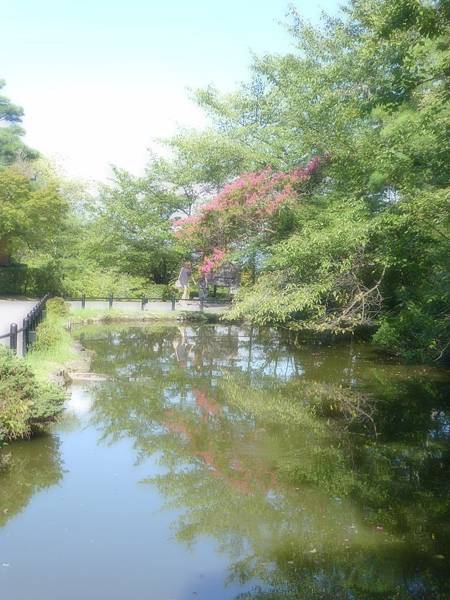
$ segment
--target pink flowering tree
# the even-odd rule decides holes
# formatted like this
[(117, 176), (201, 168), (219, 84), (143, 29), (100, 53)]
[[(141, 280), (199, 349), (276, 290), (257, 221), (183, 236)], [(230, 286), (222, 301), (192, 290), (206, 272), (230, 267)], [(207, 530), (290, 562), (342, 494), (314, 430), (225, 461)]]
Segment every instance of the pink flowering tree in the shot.
[(204, 256), (203, 260), (199, 268), (200, 273), (208, 277), (211, 273), (221, 265), (227, 253), (223, 250), (218, 248), (214, 248), (211, 254)]
[(201, 207), (197, 214), (174, 221), (174, 226), (177, 235), (204, 256), (200, 269), (201, 273), (208, 274), (220, 265), (229, 254), (241, 250), (251, 241), (257, 239), (261, 242), (276, 234), (277, 226), (281, 213), (293, 207), (298, 200), (306, 184), (317, 171), (324, 160), (316, 156), (305, 166), (300, 166), (288, 172), (276, 172), (269, 168), (256, 172), (242, 174), (235, 180), (224, 187), (222, 191)]

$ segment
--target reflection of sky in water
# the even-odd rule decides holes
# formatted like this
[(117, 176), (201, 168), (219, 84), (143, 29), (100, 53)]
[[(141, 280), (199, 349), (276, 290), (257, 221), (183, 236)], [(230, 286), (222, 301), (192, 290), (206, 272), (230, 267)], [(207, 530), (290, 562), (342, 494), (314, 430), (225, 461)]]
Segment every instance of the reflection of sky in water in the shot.
[[(267, 376), (275, 377), (280, 380), (285, 381), (293, 377), (304, 374), (304, 370), (298, 363), (294, 357), (280, 355), (275, 358), (269, 358), (264, 348), (260, 346), (256, 346), (252, 349), (251, 364), (251, 371)], [(249, 357), (248, 356), (248, 350), (242, 347), (239, 352), (239, 359), (235, 365), (244, 371), (247, 370)]]
[[(291, 378), (303, 375), (304, 369), (299, 363), (298, 359), (281, 341), (279, 336), (275, 335), (270, 346), (257, 340), (256, 336), (235, 326), (219, 326), (215, 326), (214, 333), (208, 339), (208, 343), (222, 348), (220, 355), (208, 358), (214, 367), (213, 375), (220, 376), (222, 371), (231, 368), (264, 376), (276, 377), (278, 380), (285, 381)], [(196, 365), (198, 348), (203, 342), (199, 337), (198, 330), (191, 327), (177, 327), (181, 335), (173, 341), (174, 353), (174, 358), (180, 363), (190, 367)], [(231, 343), (225, 349), (223, 343), (228, 337)]]
[(71, 387), (71, 394), (65, 405), (65, 412), (74, 415), (78, 417), (82, 417), (86, 415), (90, 412), (92, 405), (94, 396), (87, 385), (81, 385), (73, 384)]
[(433, 439), (443, 439), (450, 438), (450, 415), (443, 411), (433, 411), (432, 418), (436, 426), (430, 432), (430, 437)]
[[(176, 388), (172, 389), (170, 387), (166, 387), (163, 391), (163, 395), (165, 402), (165, 404), (170, 405), (176, 406), (180, 404), (180, 393)], [(195, 403), (192, 393), (186, 393), (183, 397), (183, 404), (187, 404), (192, 405)]]

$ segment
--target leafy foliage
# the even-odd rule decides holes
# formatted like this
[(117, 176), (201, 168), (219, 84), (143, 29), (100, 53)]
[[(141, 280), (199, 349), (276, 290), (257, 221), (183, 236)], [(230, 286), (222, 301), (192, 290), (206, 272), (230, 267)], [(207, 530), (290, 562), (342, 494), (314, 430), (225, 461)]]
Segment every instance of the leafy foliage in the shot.
[(46, 249), (50, 249), (63, 223), (67, 210), (67, 204), (64, 198), (60, 195), (57, 181), (34, 182), (17, 167), (0, 169), (0, 204), (2, 216), (0, 223), (0, 251), (10, 254), (28, 248), (39, 248), (41, 252)]
[(38, 428), (54, 420), (62, 410), (64, 399), (64, 391), (52, 384), (42, 384), (38, 383), (34, 374), (25, 362), (0, 346), (0, 442), (14, 439), (27, 437)]
[(91, 256), (95, 256), (97, 264), (104, 268), (114, 268), (123, 273), (133, 276), (150, 278), (157, 283), (166, 283), (174, 270), (178, 267), (181, 256), (173, 241), (169, 218), (178, 207), (172, 195), (160, 190), (151, 179), (138, 179), (121, 170), (115, 170), (115, 184), (102, 187), (100, 199), (94, 210), (94, 219), (90, 226), (90, 235), (86, 250)]
[[(222, 96), (212, 88), (197, 92), (198, 101), (212, 117), (215, 135), (233, 148), (246, 147), (246, 162), (262, 168), (290, 172), (309, 155), (329, 157), (320, 174), (304, 190), (292, 187), (288, 215), (268, 223), (262, 214), (247, 213), (228, 200), (230, 186), (246, 186), (246, 175), (240, 175), (218, 194), (214, 211), (209, 203), (187, 220), (186, 231), (196, 249), (234, 247), (233, 259), (256, 274), (255, 285), (242, 288), (232, 312), (235, 317), (249, 317), (259, 323), (271, 323), (336, 333), (382, 326), (374, 341), (385, 350), (409, 359), (434, 360), (448, 358), (450, 284), (448, 257), (450, 252), (447, 166), (450, 161), (448, 137), (450, 55), (448, 51), (447, 6), (445, 2), (422, 3), (417, 0), (353, 0), (337, 18), (325, 18), (317, 29), (304, 22), (294, 9), (291, 13), (291, 32), (296, 50), (287, 56), (265, 56), (254, 61), (252, 80), (232, 95)], [(249, 196), (256, 211), (267, 199), (266, 190), (254, 185)]]
[(259, 172), (243, 174), (223, 188), (220, 193), (204, 204), (195, 215), (175, 221), (174, 226), (179, 228), (178, 235), (198, 244), (198, 249), (209, 251), (214, 248), (233, 250), (249, 243), (252, 238), (257, 237), (267, 241), (267, 234), (274, 233), (280, 226), (280, 211), (298, 198), (301, 188), (311, 177), (321, 164), (321, 159), (315, 156), (306, 167), (299, 167), (288, 172), (274, 172), (269, 168)]
[[(23, 109), (10, 101), (8, 97), (0, 93), (0, 122), (2, 125), (0, 128), (0, 166), (14, 163), (19, 156), (28, 159), (37, 158), (38, 153), (25, 145), (21, 139), (24, 133), (20, 125), (23, 115)], [(0, 91), (5, 85), (4, 80), (0, 80)]]
[(58, 316), (63, 317), (68, 315), (70, 311), (69, 305), (65, 302), (63, 298), (58, 297), (54, 297), (47, 300), (46, 305), (46, 310), (48, 315), (54, 315)]

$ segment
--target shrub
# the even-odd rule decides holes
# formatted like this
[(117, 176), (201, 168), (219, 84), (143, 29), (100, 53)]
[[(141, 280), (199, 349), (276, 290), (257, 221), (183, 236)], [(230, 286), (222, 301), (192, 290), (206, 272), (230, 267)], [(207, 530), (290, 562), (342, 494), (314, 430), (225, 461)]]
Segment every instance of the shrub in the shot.
[(450, 332), (448, 320), (444, 318), (438, 319), (426, 312), (422, 306), (409, 302), (397, 315), (381, 318), (380, 327), (373, 337), (373, 342), (382, 350), (399, 357), (409, 362), (425, 362), (448, 359), (449, 350), (448, 341)]
[(54, 421), (63, 408), (64, 398), (64, 391), (53, 384), (40, 384), (29, 367), (22, 359), (17, 357), (7, 350), (0, 346), (0, 442), (14, 439), (27, 437), (47, 423)]
[(50, 299), (46, 302), (46, 309), (49, 315), (67, 316), (70, 311), (69, 305), (65, 302), (63, 298), (59, 297), (55, 297)]
[(43, 264), (36, 265), (32, 264), (20, 264), (0, 268), (0, 293), (22, 295), (41, 296), (47, 293), (62, 293), (61, 281), (62, 273), (61, 265), (56, 261), (52, 260), (48, 260)]
[(169, 301), (173, 298), (177, 299), (178, 301), (181, 297), (181, 290), (176, 287), (172, 284), (165, 285), (162, 291), (162, 300), (165, 301)]
[(79, 270), (71, 271), (67, 273), (63, 283), (64, 295), (75, 297), (79, 297), (84, 294), (87, 297), (107, 297), (111, 293), (116, 297), (139, 297), (143, 295), (147, 297), (161, 295), (162, 285), (149, 282), (147, 278), (128, 275), (113, 269), (108, 270), (104, 269), (96, 269), (86, 266)]
[(59, 341), (61, 337), (61, 319), (51, 317), (46, 319), (37, 326), (36, 331), (36, 341), (33, 347), (34, 350), (46, 350), (56, 345)]

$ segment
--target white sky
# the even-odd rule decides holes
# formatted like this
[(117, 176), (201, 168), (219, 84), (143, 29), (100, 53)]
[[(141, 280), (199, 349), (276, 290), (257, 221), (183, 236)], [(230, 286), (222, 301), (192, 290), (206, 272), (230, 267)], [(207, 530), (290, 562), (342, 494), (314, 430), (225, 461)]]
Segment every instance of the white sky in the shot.
[[(139, 174), (143, 169), (153, 139), (173, 135), (178, 124), (201, 128), (205, 123), (202, 113), (189, 99), (187, 88), (204, 87), (212, 82), (221, 90), (230, 90), (246, 77), (251, 50), (257, 53), (276, 51), (285, 52), (290, 48), (289, 37), (279, 22), (284, 20), (287, 4), (285, 0), (168, 0), (164, 2), (145, 0), (0, 0), (0, 13), (2, 17), (2, 35), (0, 39), (0, 75), (7, 83), (4, 93), (25, 109), (26, 142), (59, 163), (69, 175), (86, 179), (106, 179), (110, 171), (109, 164), (115, 164)], [(330, 11), (336, 10), (336, 0), (323, 0), (314, 5), (301, 0), (295, 3), (306, 17), (316, 19), (321, 6)]]

